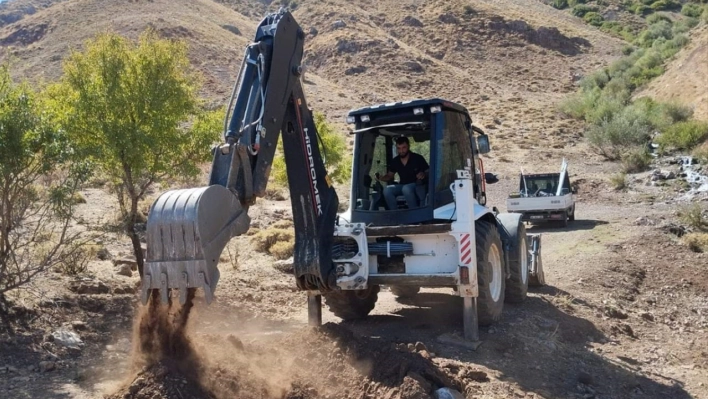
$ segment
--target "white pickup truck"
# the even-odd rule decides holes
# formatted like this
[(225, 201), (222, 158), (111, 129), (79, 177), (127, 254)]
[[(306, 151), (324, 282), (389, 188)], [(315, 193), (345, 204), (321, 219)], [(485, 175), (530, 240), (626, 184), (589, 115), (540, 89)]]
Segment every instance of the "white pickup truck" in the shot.
[(571, 186), (567, 171), (567, 163), (564, 158), (560, 173), (532, 174), (520, 174), (519, 191), (511, 194), (507, 200), (507, 212), (523, 214), (522, 220), (530, 222), (545, 221), (559, 221), (565, 226), (575, 219), (575, 195), (577, 191)]

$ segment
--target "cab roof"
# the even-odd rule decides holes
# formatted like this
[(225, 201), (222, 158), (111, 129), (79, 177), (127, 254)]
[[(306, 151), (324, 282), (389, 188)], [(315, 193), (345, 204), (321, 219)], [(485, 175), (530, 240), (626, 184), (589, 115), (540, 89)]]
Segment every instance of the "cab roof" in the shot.
[(442, 109), (452, 110), (469, 115), (467, 109), (463, 106), (457, 103), (439, 98), (431, 98), (427, 99), (418, 99), (372, 105), (349, 111), (348, 116), (355, 116), (369, 113), (417, 107), (424, 107), (436, 105), (441, 105)]

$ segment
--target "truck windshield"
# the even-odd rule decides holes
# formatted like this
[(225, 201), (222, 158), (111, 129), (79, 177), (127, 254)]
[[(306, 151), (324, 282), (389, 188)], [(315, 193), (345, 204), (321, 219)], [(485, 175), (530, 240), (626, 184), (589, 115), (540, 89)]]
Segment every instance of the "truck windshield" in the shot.
[[(560, 174), (555, 174), (533, 175), (520, 175), (519, 190), (520, 194), (524, 197), (547, 196), (552, 196), (556, 194), (558, 189)], [(565, 179), (561, 192), (561, 194), (566, 194), (570, 191), (569, 180)]]

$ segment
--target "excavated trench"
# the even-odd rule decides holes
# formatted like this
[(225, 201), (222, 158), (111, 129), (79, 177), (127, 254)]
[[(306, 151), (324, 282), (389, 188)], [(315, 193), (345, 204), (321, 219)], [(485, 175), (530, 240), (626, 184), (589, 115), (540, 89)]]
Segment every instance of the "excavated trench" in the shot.
[(382, 340), (358, 336), (339, 324), (328, 323), (318, 329), (304, 328), (286, 334), (269, 334), (265, 331), (255, 337), (228, 333), (190, 333), (190, 318), (195, 318), (193, 310), (194, 290), (190, 290), (187, 303), (182, 307), (172, 298), (168, 304), (161, 304), (157, 294), (152, 296), (147, 306), (138, 313), (134, 330), (133, 367), (129, 378), (107, 399), (133, 399), (158, 397), (172, 399), (238, 398), (243, 399), (292, 399), (386, 397), (414, 398), (421, 399), (431, 398), (435, 391), (444, 388), (464, 392), (472, 390), (475, 382), (488, 380), (486, 374), (465, 364), (453, 361), (434, 361), (423, 351), (412, 350), (402, 345), (396, 346)]

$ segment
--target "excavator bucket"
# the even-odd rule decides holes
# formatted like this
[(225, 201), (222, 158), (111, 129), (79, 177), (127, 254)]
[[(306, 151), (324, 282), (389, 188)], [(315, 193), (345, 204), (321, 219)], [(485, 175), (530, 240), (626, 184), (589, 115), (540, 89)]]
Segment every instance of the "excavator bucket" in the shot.
[(206, 302), (211, 303), (219, 276), (218, 264), (221, 253), (231, 237), (242, 234), (248, 230), (250, 222), (247, 212), (242, 206), (237, 196), (222, 185), (210, 185), (212, 186), (168, 191), (160, 196), (151, 207), (147, 224), (147, 254), (143, 277), (141, 299), (144, 305), (148, 302), (150, 290), (159, 289), (163, 303), (167, 302), (169, 289), (179, 289), (180, 303), (186, 302), (188, 288), (204, 288)]

